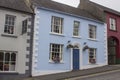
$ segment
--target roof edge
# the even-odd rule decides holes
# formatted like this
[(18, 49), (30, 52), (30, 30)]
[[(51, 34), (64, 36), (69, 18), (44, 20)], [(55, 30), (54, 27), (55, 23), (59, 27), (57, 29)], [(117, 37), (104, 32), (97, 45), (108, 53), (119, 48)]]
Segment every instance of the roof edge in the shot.
[(92, 19), (87, 17), (80, 16), (73, 14), (72, 14), (65, 12), (56, 10), (47, 8), (45, 7), (41, 7), (37, 6), (38, 9), (41, 9), (54, 12), (63, 14), (76, 17), (79, 18), (86, 19), (87, 20), (94, 21), (101, 24), (104, 24), (104, 22), (99, 20)]
[(34, 12), (30, 12), (19, 10), (11, 8), (0, 6), (0, 8), (5, 9), (7, 9), (15, 11), (24, 13), (29, 14), (34, 14)]

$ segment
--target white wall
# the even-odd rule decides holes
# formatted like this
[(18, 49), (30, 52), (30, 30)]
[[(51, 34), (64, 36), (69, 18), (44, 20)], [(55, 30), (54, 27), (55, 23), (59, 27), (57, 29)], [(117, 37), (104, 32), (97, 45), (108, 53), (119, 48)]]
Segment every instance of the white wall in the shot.
[[(31, 16), (25, 14), (11, 11), (6, 10), (2, 10), (2, 8), (0, 11), (0, 50), (12, 51), (16, 51), (18, 52), (17, 55), (17, 64), (16, 68), (17, 66), (16, 70), (17, 69), (16, 71), (21, 74), (23, 74), (26, 72), (24, 71), (28, 69), (25, 64), (27, 60), (26, 59), (26, 53), (27, 55), (26, 47), (28, 46), (26, 41), (27, 37), (27, 34), (21, 35), (22, 29), (22, 21)], [(9, 37), (1, 36), (3, 34), (4, 34), (5, 17), (6, 14), (12, 15), (16, 16), (15, 29), (15, 36), (17, 36), (17, 38)]]

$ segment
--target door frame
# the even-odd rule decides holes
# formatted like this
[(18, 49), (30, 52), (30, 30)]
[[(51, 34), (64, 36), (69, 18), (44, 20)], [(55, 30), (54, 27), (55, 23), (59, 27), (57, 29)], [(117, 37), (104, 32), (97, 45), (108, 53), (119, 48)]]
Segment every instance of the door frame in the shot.
[[(109, 56), (113, 54), (109, 54), (108, 55), (108, 65), (111, 65), (116, 64), (117, 60), (117, 56), (119, 52), (119, 43), (117, 38), (116, 37), (110, 37), (109, 36), (108, 41), (109, 42), (110, 39), (111, 38), (112, 40), (112, 38), (116, 41), (116, 45), (109, 45), (109, 43), (108, 43), (108, 46), (107, 44), (108, 48), (108, 51), (109, 49), (109, 47), (114, 47), (116, 50), (115, 56), (114, 54), (112, 57), (116, 56), (115, 57), (115, 62), (112, 64), (109, 63)], [(109, 53), (109, 51), (108, 52)]]
[(79, 71), (81, 68), (81, 63), (82, 65), (81, 61), (82, 63), (82, 58), (81, 53), (82, 55), (81, 50), (80, 48), (71, 48), (71, 72), (73, 69), (73, 49), (78, 49), (79, 51)]

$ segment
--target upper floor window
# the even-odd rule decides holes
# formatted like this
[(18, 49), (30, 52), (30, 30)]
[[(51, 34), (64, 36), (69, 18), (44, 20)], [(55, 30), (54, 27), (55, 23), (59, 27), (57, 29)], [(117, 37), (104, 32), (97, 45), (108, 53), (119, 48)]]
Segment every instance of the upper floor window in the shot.
[(23, 21), (22, 24), (22, 34), (26, 33), (27, 31), (27, 19)]
[(114, 18), (110, 18), (110, 30), (112, 30), (116, 31), (116, 20)]
[(4, 33), (10, 34), (14, 34), (15, 19), (17, 17), (10, 15), (6, 15), (5, 22)]
[(80, 22), (76, 21), (74, 21), (73, 34), (73, 36), (79, 36), (79, 28)]
[(52, 60), (54, 62), (58, 62), (59, 63), (62, 59), (63, 47), (63, 45), (61, 44), (50, 44), (50, 60)]
[(16, 69), (16, 52), (11, 52), (7, 51), (9, 52), (4, 51), (0, 51), (0, 71), (15, 71)]
[(96, 39), (96, 26), (92, 25), (89, 25), (89, 38), (94, 39)]
[(63, 33), (63, 18), (52, 16), (52, 23), (51, 28), (51, 32), (61, 34)]
[(94, 64), (96, 63), (96, 49), (94, 48), (90, 48), (89, 51), (89, 63)]

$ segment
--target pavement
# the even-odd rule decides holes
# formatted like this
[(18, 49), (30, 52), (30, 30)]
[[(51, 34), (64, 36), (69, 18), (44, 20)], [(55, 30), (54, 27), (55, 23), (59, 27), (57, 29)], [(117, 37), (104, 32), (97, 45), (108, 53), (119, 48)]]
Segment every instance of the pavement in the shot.
[(120, 65), (109, 65), (105, 66), (99, 67), (89, 69), (74, 71), (67, 72), (54, 74), (40, 76), (28, 78), (22, 79), (25, 80), (63, 80), (69, 78), (77, 77), (82, 76), (93, 74), (105, 72), (110, 71), (116, 70), (120, 70)]

